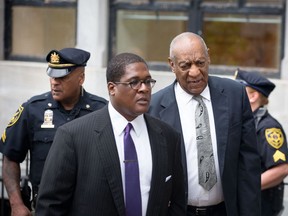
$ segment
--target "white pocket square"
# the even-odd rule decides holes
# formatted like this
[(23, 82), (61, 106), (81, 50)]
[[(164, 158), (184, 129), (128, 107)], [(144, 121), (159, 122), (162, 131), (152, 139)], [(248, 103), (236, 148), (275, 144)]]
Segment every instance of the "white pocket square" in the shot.
[(167, 182), (171, 179), (172, 175), (170, 175), (166, 177), (165, 182)]

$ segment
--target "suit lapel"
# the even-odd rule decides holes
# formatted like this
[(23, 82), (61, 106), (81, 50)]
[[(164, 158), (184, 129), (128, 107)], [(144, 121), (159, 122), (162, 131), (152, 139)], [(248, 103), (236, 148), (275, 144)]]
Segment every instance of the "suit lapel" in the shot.
[(176, 100), (174, 89), (175, 81), (174, 83), (167, 87), (167, 94), (166, 95), (165, 93), (160, 103), (163, 108), (160, 112), (159, 115), (160, 115), (160, 119), (162, 119), (167, 123), (177, 130), (180, 134), (182, 130), (179, 112)]
[(209, 77), (209, 86), (211, 97), (212, 104), (213, 108), (214, 117), (216, 133), (217, 143), (217, 149), (219, 164), (221, 175), (223, 174), (224, 165), (224, 161), (228, 136), (229, 124), (229, 118), (228, 114), (229, 112), (228, 103), (228, 99), (226, 95), (225, 96), (224, 88), (219, 86), (218, 85), (219, 82), (215, 81), (213, 77)]
[(151, 184), (147, 209), (147, 215), (158, 215), (160, 210), (161, 202), (162, 197), (159, 195), (163, 194), (164, 187), (165, 181), (165, 176), (167, 164), (168, 157), (167, 150), (167, 144), (162, 134), (162, 130), (153, 122), (149, 116), (145, 115), (148, 131), (151, 148), (152, 159), (153, 163), (152, 175)]
[(160, 114), (160, 119), (164, 121), (170, 125), (181, 134), (181, 155), (182, 155), (181, 159), (184, 172), (184, 175), (185, 179), (184, 179), (186, 187), (186, 191), (188, 191), (188, 186), (187, 173), (186, 152), (184, 141), (184, 138), (182, 134), (182, 128), (181, 124), (179, 111), (176, 99), (174, 88), (175, 84), (177, 81), (175, 80), (171, 85), (167, 87), (167, 93), (164, 94), (160, 104), (163, 109), (160, 111), (159, 116)]
[(182, 128), (181, 124), (179, 111), (176, 99), (174, 88), (176, 81), (174, 81), (174, 83), (167, 87), (167, 93), (163, 95), (163, 97), (160, 103), (161, 107), (163, 107), (159, 114), (161, 120), (162, 120), (167, 123), (171, 126), (181, 134), (181, 146), (182, 162), (184, 169), (185, 174), (187, 169), (186, 158), (186, 154), (184, 142), (184, 138), (182, 134)]
[(98, 149), (107, 179), (110, 186), (112, 195), (114, 199), (115, 205), (118, 210), (118, 215), (125, 216), (125, 205), (123, 191), (121, 172), (118, 153), (115, 140), (111, 122), (107, 106), (98, 112), (97, 118), (98, 124), (96, 124), (95, 133), (95, 137), (97, 148)]

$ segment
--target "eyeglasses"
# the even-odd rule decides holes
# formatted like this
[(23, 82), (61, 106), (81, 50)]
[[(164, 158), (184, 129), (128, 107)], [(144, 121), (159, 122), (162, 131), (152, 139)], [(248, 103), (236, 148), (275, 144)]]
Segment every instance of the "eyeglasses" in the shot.
[(144, 80), (133, 80), (129, 82), (115, 82), (113, 83), (118, 84), (129, 85), (132, 89), (137, 90), (141, 88), (142, 83), (144, 83), (144, 85), (148, 88), (153, 88), (156, 82), (156, 80), (152, 79), (148, 79)]

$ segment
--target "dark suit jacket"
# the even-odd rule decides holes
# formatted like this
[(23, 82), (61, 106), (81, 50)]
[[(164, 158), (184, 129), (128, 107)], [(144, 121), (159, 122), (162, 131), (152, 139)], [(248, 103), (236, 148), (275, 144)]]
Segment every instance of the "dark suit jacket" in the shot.
[[(57, 130), (54, 141), (47, 157), (39, 190), (38, 199), (36, 210), (36, 215), (45, 216), (75, 215), (79, 216), (86, 215), (84, 216), (106, 215), (112, 216), (116, 215), (125, 216), (125, 207), (120, 166), (117, 148), (107, 107), (75, 120), (62, 126)], [(153, 166), (152, 171), (151, 187), (149, 197), (147, 209), (147, 215), (173, 215), (177, 216), (185, 214), (186, 202), (185, 204), (183, 170), (181, 162), (180, 145), (180, 134), (164, 123), (145, 114), (145, 120), (147, 125), (151, 148)], [(165, 181), (168, 176), (171, 176), (171, 180)]]
[[(245, 89), (242, 85), (232, 80), (228, 79), (210, 76), (208, 83), (210, 90), (215, 122), (217, 140), (217, 144), (220, 172), (222, 183), (225, 202), (228, 216), (256, 216), (260, 216), (260, 208), (261, 180), (260, 159), (257, 148), (255, 128), (254, 122), (250, 106)], [(175, 81), (173, 84), (159, 91), (152, 96), (149, 113), (154, 116), (168, 123), (181, 133), (182, 130), (177, 103), (175, 97), (174, 87)], [(184, 170), (187, 176), (185, 156), (185, 148), (182, 135), (182, 149)], [(187, 177), (185, 181), (187, 185)]]

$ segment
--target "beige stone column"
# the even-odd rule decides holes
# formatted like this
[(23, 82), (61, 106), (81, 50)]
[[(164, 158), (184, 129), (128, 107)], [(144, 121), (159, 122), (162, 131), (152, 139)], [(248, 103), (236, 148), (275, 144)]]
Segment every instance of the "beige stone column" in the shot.
[(108, 16), (109, 18), (108, 11), (108, 0), (78, 0), (77, 23), (77, 47), (80, 48), (85, 49), (91, 52), (91, 57), (89, 61), (89, 65), (99, 67), (106, 67), (108, 48)]

